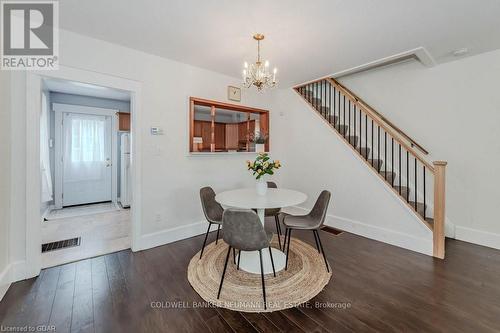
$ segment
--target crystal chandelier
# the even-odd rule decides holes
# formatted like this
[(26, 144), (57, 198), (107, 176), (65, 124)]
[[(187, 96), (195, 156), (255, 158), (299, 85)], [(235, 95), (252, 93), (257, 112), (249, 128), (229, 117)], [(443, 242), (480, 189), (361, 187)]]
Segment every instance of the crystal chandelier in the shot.
[(264, 39), (264, 34), (256, 34), (252, 37), (257, 41), (257, 49), (258, 53), (256, 62), (250, 65), (246, 62), (244, 63), (243, 76), (243, 85), (245, 88), (249, 88), (253, 85), (256, 86), (259, 91), (264, 87), (271, 88), (276, 85), (276, 78), (277, 68), (274, 68), (272, 75), (269, 71), (269, 61), (266, 60), (263, 65), (260, 56), (260, 41)]

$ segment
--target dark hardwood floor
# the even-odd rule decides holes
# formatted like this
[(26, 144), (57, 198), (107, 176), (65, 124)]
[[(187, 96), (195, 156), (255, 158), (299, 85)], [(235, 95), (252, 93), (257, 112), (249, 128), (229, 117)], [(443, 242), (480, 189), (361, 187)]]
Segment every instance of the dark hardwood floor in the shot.
[[(136, 253), (124, 251), (44, 270), (39, 277), (13, 284), (0, 304), (0, 322), (3, 327), (48, 325), (58, 332), (300, 332), (500, 332), (500, 251), (452, 240), (447, 240), (447, 258), (443, 261), (347, 233), (336, 235), (323, 231), (321, 235), (326, 252), (333, 267), (333, 276), (328, 286), (307, 305), (282, 311), (270, 313), (240, 313), (213, 307), (204, 307), (201, 299), (189, 285), (186, 276), (188, 262), (199, 249), (203, 240), (201, 236)], [(312, 233), (297, 232), (293, 235), (314, 244)]]

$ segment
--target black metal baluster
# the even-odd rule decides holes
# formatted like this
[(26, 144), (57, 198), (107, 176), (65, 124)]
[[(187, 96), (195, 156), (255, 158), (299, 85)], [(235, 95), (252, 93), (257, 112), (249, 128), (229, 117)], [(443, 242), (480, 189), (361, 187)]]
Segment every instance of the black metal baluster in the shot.
[(417, 178), (417, 160), (418, 159), (414, 158), (414, 169), (415, 179), (414, 177), (415, 183), (415, 191), (414, 198), (415, 202), (414, 203), (415, 209), (418, 213), (417, 206), (417, 185), (418, 187)]
[[(349, 106), (348, 119), (348, 136), (352, 135), (351, 134), (351, 110)], [(344, 97), (345, 99), (345, 94)], [(350, 104), (350, 101), (349, 102)]]
[(328, 84), (328, 111), (329, 123), (332, 123), (332, 89), (331, 84)]
[[(343, 124), (345, 127), (345, 95), (343, 95)], [(343, 135), (345, 139), (346, 133), (346, 131), (343, 131)]]
[(324, 82), (324, 86), (323, 91), (324, 89), (325, 103), (325, 113), (328, 120), (330, 122), (328, 113), (329, 111), (330, 110), (326, 108), (328, 99), (327, 98), (327, 85), (326, 87), (327, 82), (326, 80), (322, 81)]
[(387, 181), (387, 133), (388, 132), (384, 131), (384, 156), (385, 174), (385, 178)]
[(316, 95), (315, 102), (315, 108), (318, 109), (318, 82), (315, 82), (314, 91), (315, 97)]
[(335, 120), (336, 112), (336, 89), (334, 85), (333, 88), (333, 112), (334, 118)]
[[(351, 134), (355, 137), (357, 132), (356, 131), (356, 106), (354, 106), (354, 111), (353, 109), (354, 115), (353, 117), (354, 121), (353, 134)], [(349, 102), (349, 110), (351, 110), (350, 103), (350, 99)], [(355, 147), (355, 142), (354, 140), (353, 146)]]
[(368, 135), (367, 133), (368, 129), (367, 114), (365, 114), (365, 144), (366, 150), (365, 155), (365, 159), (368, 159), (368, 143), (367, 138), (368, 140)]
[(406, 199), (408, 203), (409, 201), (409, 194), (410, 190), (409, 177), (409, 154), (408, 149), (406, 155), (406, 159), (407, 179), (407, 185), (408, 189)]
[(374, 145), (374, 132), (373, 134), (374, 126), (374, 122), (372, 118), (371, 123), (371, 149), (372, 155), (371, 164), (373, 168), (374, 158), (374, 149), (373, 151)]
[(338, 111), (338, 123), (340, 126), (341, 110), (341, 93), (339, 89), (338, 94), (338, 107), (337, 105)]
[[(363, 122), (363, 115), (361, 113), (361, 107), (359, 110), (359, 152), (361, 155), (361, 139), (363, 136), (363, 129), (361, 125)], [(353, 106), (356, 107), (356, 105)]]
[(423, 217), (425, 221), (426, 215), (426, 169), (424, 164), (423, 166), (423, 187), (424, 205), (424, 212)]
[[(380, 127), (381, 126), (377, 125), (378, 129), (378, 145), (377, 143), (378, 149), (377, 149), (378, 151), (378, 163), (380, 163)], [(376, 171), (380, 172), (381, 167), (376, 168), (379, 169)]]
[(401, 144), (399, 144), (399, 157), (398, 162), (399, 160), (399, 183), (398, 181), (399, 189), (399, 194), (401, 195), (402, 188), (401, 177), (402, 170), (401, 155)]
[[(394, 138), (392, 138), (391, 141), (391, 171), (394, 172)], [(394, 185), (394, 178), (396, 177), (392, 177), (391, 184), (393, 187)]]

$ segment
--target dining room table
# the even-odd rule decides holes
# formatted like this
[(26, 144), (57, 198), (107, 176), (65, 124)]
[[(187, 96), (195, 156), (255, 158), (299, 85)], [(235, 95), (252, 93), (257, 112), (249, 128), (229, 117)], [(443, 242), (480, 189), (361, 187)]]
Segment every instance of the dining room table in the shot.
[[(301, 192), (295, 190), (280, 188), (268, 188), (265, 195), (258, 194), (255, 188), (244, 188), (220, 192), (214, 199), (224, 207), (247, 209), (251, 209), (256, 211), (263, 226), (265, 226), (265, 210), (272, 208), (282, 208), (289, 207), (301, 204), (307, 200), (307, 195)], [(244, 271), (256, 274), (260, 274), (260, 260), (258, 251), (239, 251), (238, 255), (239, 267)], [(279, 249), (272, 247), (271, 249), (276, 273), (285, 268), (286, 260), (286, 256), (284, 252)], [(268, 251), (263, 251), (263, 262), (264, 274), (273, 273), (271, 259)]]

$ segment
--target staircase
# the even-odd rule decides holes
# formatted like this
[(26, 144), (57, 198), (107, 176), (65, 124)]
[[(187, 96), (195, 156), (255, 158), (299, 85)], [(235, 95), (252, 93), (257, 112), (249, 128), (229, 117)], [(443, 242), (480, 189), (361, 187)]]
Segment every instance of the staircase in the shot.
[(399, 198), (433, 233), (433, 255), (438, 258), (444, 259), (445, 249), (444, 221), (445, 217), (445, 174), (446, 162), (442, 161), (428, 162), (425, 156), (429, 154), (425, 149), (379, 113), (338, 82), (332, 78), (324, 78), (298, 86), (294, 89), (309, 105), (365, 163), (386, 185), (390, 187)]

